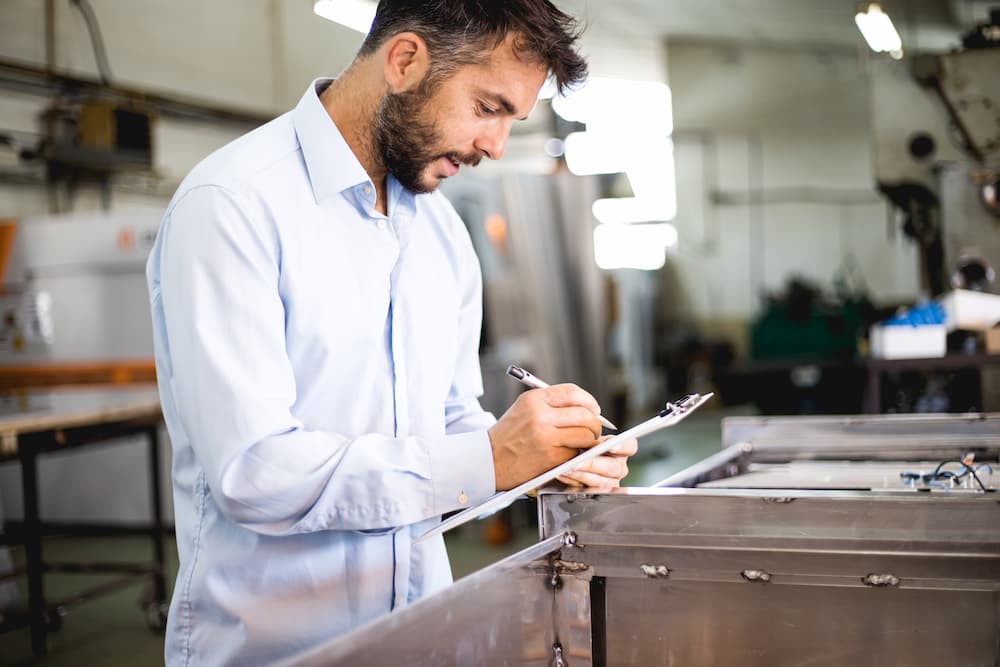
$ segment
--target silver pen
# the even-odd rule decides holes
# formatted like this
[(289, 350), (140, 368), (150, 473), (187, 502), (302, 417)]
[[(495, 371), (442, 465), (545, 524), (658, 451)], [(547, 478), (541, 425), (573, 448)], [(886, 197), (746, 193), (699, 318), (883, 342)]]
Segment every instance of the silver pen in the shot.
[[(550, 386), (549, 384), (531, 374), (531, 373), (515, 365), (510, 365), (507, 370), (507, 374), (521, 382), (523, 384), (532, 388), (545, 388)], [(600, 422), (609, 429), (617, 431), (618, 429), (615, 425), (603, 416), (598, 415)]]

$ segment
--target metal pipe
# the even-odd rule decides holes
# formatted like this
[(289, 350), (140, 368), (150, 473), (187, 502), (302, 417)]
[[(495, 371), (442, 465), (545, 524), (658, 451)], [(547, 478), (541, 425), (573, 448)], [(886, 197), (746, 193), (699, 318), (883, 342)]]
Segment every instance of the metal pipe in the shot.
[(118, 84), (106, 85), (95, 79), (56, 73), (33, 65), (7, 59), (0, 59), (0, 88), (47, 96), (52, 94), (71, 93), (100, 98), (135, 101), (139, 100), (155, 109), (160, 115), (185, 120), (222, 123), (245, 126), (258, 126), (271, 120), (275, 115), (219, 105), (174, 95), (168, 95)]
[(54, 0), (46, 0), (44, 12), (45, 28), (46, 70), (50, 75), (55, 73), (56, 62), (55, 41), (55, 15)]

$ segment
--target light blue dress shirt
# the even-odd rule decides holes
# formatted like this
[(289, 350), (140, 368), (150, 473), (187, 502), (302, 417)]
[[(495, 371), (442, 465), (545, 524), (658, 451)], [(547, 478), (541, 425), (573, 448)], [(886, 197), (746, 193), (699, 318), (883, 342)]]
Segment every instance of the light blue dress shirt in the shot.
[(166, 645), (167, 665), (273, 664), (451, 583), (451, 573), (442, 538), (414, 545), (412, 540), (448, 512), (488, 498), (496, 489), (487, 428), (496, 421), (477, 401), (483, 389), (478, 360), (482, 286), (478, 262), (463, 223), (441, 193), (414, 196), (388, 178), (388, 216), (376, 212), (373, 184), (317, 98), (328, 79), (313, 83), (295, 109), (215, 152), (192, 170), (169, 204), (147, 266), (160, 394), (174, 452), (173, 483), (180, 568), (169, 614)]

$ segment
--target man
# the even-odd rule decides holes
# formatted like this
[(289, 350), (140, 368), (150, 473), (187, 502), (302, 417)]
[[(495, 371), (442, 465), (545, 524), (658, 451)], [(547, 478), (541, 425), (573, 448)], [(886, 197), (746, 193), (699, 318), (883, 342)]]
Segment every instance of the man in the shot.
[[(337, 80), (315, 81), (295, 109), (216, 152), (191, 171), (168, 206), (148, 267), (161, 398), (174, 449), (174, 492), (180, 567), (169, 616), (165, 655), (169, 665), (268, 664), (303, 650), (450, 584), (451, 574), (442, 538), (412, 544), (446, 512), (469, 506), (569, 459), (578, 449), (594, 445), (601, 432), (595, 399), (573, 384), (526, 392), (498, 422), (481, 408), (477, 351), (481, 317), (481, 281), (477, 259), (461, 220), (435, 187), (463, 166), (501, 157), (513, 120), (526, 117), (549, 73), (562, 88), (584, 77), (586, 64), (573, 49), (573, 22), (545, 0), (425, 2), (384, 0), (357, 58)], [(636, 443), (595, 460), (567, 480), (588, 485), (615, 485), (625, 473)]]

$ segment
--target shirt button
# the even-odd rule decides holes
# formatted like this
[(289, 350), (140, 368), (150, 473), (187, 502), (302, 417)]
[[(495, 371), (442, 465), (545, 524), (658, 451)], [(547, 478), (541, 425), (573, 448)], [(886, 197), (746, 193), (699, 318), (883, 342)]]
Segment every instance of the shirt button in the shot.
[(385, 229), (387, 222), (385, 219), (380, 219), (377, 221), (377, 225), (379, 229)]
[(372, 188), (369, 186), (364, 186), (363, 191), (366, 196), (370, 196), (372, 193)]
[(466, 493), (467, 492), (461, 491), (458, 496), (458, 501), (459, 503), (464, 504), (468, 502), (468, 497)]

